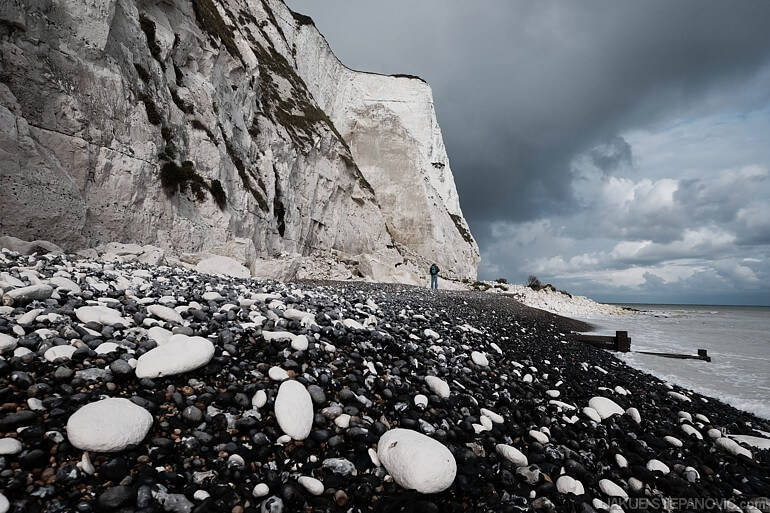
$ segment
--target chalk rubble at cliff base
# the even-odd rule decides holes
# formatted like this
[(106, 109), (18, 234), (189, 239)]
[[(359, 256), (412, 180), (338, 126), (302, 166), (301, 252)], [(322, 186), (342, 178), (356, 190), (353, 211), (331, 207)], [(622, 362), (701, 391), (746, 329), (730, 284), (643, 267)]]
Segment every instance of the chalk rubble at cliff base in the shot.
[[(714, 400), (665, 383), (626, 366), (608, 353), (572, 341), (571, 334), (581, 324), (526, 307), (510, 296), (360, 283), (283, 283), (230, 278), (138, 262), (104, 262), (53, 255), (28, 255), (0, 252), (0, 289), (7, 306), (0, 307), (0, 510), (47, 512), (72, 511), (174, 512), (391, 511), (605, 511), (639, 498), (723, 499), (722, 508), (758, 504), (770, 494), (769, 423)], [(37, 286), (35, 296), (8, 293)]]

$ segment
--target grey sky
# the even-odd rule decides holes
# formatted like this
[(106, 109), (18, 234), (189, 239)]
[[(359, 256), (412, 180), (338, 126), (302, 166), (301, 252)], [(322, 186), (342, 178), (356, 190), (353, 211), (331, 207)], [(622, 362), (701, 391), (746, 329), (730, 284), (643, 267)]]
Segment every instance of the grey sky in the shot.
[(522, 281), (531, 273), (566, 290), (604, 300), (661, 302), (770, 303), (770, 2), (690, 0), (615, 1), (481, 0), (470, 2), (439, 0), (372, 2), (356, 0), (288, 0), (291, 8), (312, 17), (340, 59), (351, 68), (384, 73), (408, 73), (424, 77), (431, 85), (464, 213), (482, 250), (480, 277)]

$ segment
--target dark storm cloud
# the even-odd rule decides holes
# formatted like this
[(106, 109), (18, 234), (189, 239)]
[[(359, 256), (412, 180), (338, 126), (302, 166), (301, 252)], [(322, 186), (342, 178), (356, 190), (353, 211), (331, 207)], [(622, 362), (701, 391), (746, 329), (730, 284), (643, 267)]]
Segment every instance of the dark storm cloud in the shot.
[[(349, 66), (388, 73), (402, 72), (423, 75), (433, 87), (436, 104), (465, 214), (478, 236), (484, 237), (483, 224), (496, 220), (523, 221), (570, 209), (570, 163), (576, 155), (602, 144), (613, 146), (621, 129), (652, 123), (678, 110), (693, 108), (707, 95), (731, 94), (729, 90), (754, 75), (770, 54), (770, 1), (727, 2), (696, 0), (672, 2), (665, 0), (641, 2), (592, 1), (587, 2), (515, 1), (447, 2), (443, 0), (396, 0), (386, 3), (292, 0), (290, 7), (313, 16), (322, 32), (333, 33), (333, 48)], [(599, 165), (613, 165), (612, 159), (628, 159), (622, 152), (596, 156)]]
[[(483, 253), (479, 276), (523, 281), (534, 271), (582, 293), (638, 290), (645, 295), (656, 288), (664, 295), (687, 289), (692, 297), (715, 292), (717, 283), (744, 287), (753, 298), (769, 298), (770, 245), (770, 153), (762, 135), (770, 131), (770, 1), (678, 0), (619, 1), (483, 0), (468, 2), (440, 0), (365, 2), (352, 0), (287, 0), (291, 8), (312, 16), (341, 60), (352, 68), (385, 73), (419, 74), (430, 83), (464, 214)], [(643, 281), (640, 266), (650, 275)]]
[(592, 164), (606, 174), (610, 173), (621, 167), (631, 167), (633, 164), (633, 151), (631, 145), (621, 136), (617, 136), (608, 143), (600, 145), (590, 150), (588, 154), (591, 160)]

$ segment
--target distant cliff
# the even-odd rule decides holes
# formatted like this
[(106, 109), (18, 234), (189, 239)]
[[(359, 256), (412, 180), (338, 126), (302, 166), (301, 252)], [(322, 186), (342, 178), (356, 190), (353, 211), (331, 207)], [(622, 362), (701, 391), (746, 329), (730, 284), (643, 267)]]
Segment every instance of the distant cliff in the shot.
[(381, 279), (399, 279), (395, 270), (417, 272), (433, 260), (455, 277), (475, 277), (479, 252), (463, 217), (433, 107), (431, 89), (420, 79), (359, 73), (343, 67), (309, 19), (291, 12), (280, 0), (207, 0), (163, 2), (119, 0), (68, 2), (9, 0), (0, 7), (0, 233), (28, 239), (46, 239), (73, 250), (113, 241), (153, 244), (176, 253), (216, 253), (232, 256), (253, 267), (260, 257), (291, 255), (342, 255), (370, 263), (360, 272)]

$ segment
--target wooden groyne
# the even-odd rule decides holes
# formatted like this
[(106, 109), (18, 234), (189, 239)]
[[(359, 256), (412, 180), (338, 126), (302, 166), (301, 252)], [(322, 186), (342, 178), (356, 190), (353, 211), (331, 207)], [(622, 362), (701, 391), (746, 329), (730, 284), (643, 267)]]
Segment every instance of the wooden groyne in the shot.
[(628, 352), (630, 351), (631, 340), (628, 336), (628, 331), (616, 331), (615, 336), (603, 336), (579, 334), (575, 336), (576, 340), (584, 342), (596, 347), (613, 351)]
[(615, 336), (605, 336), (582, 334), (575, 334), (575, 340), (583, 342), (598, 348), (614, 351), (625, 352), (632, 352), (676, 359), (695, 359), (710, 362), (711, 358), (705, 349), (698, 349), (697, 355), (671, 353), (644, 351), (631, 351), (631, 339), (628, 335), (628, 331), (616, 331)]

